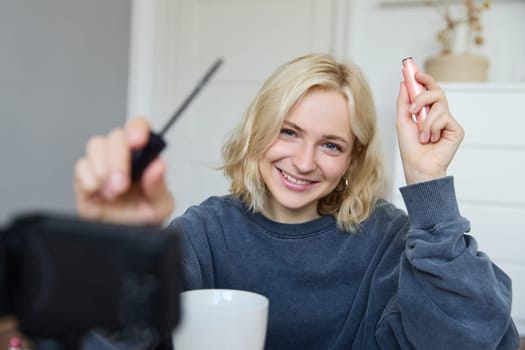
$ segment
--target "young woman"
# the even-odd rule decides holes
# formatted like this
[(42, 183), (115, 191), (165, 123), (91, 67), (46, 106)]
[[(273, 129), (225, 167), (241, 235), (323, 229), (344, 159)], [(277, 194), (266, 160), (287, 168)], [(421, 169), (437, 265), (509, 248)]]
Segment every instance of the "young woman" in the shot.
[[(463, 129), (450, 114), (444, 93), (430, 76), (419, 72), (415, 78), (428, 89), (410, 105), (405, 84), (401, 82), (397, 104), (397, 131), (407, 186), (400, 189), (407, 207), (408, 216), (381, 198), (383, 174), (379, 151), (374, 104), (368, 83), (358, 68), (351, 64), (341, 64), (329, 55), (313, 54), (298, 58), (280, 67), (265, 83), (223, 149), (225, 174), (231, 179), (231, 195), (210, 198), (171, 222), (182, 236), (185, 289), (230, 288), (254, 291), (269, 297), (270, 309), (266, 348), (271, 349), (476, 349), (508, 349), (518, 347), (518, 336), (510, 316), (511, 280), (478, 249), (476, 241), (467, 234), (469, 222), (459, 214), (452, 179), (445, 173), (463, 137)], [(75, 185), (79, 212), (83, 218), (124, 222), (161, 223), (171, 214), (174, 203), (164, 180), (167, 165), (159, 158), (148, 167), (139, 185), (129, 182), (130, 151), (144, 146), (150, 129), (145, 119), (134, 119), (123, 129), (115, 130), (106, 137), (95, 137), (89, 141), (86, 156), (78, 161), (75, 173)], [(410, 117), (424, 106), (431, 106), (421, 132)]]

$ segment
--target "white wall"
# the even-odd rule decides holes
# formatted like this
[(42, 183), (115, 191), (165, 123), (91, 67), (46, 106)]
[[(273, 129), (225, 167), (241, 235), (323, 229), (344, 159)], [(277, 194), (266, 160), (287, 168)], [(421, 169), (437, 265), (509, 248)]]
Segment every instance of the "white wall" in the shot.
[(0, 225), (13, 214), (22, 211), (41, 209), (74, 212), (75, 207), (72, 186), (72, 177), (75, 160), (83, 154), (85, 144), (89, 136), (106, 131), (125, 122), (129, 43), (130, 4), (128, 0), (40, 0), (36, 1), (0, 1), (0, 161)]
[[(401, 60), (407, 56), (414, 56), (421, 67), (425, 59), (438, 53), (440, 49), (439, 43), (436, 39), (437, 33), (444, 25), (443, 20), (434, 9), (419, 3), (395, 5), (386, 5), (377, 0), (352, 0), (354, 13), (354, 21), (351, 25), (350, 56), (363, 68), (369, 79), (375, 94), (387, 164), (391, 169), (395, 142), (395, 103), (401, 77)], [(494, 82), (525, 82), (525, 8), (525, 1), (496, 0), (492, 2), (492, 8), (482, 13), (481, 17), (487, 44), (476, 50), (485, 54), (490, 58), (489, 81)]]

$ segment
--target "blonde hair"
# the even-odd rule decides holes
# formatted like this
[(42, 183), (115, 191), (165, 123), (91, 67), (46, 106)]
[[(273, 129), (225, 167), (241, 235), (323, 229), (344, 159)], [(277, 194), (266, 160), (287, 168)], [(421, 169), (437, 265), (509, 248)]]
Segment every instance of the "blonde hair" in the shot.
[(233, 131), (222, 149), (224, 163), (222, 168), (231, 181), (230, 192), (241, 199), (252, 211), (261, 211), (267, 198), (266, 187), (259, 170), (259, 160), (278, 137), (284, 120), (290, 110), (310, 89), (318, 87), (337, 91), (344, 95), (348, 102), (351, 131), (355, 136), (352, 152), (352, 161), (344, 177), (348, 182), (348, 186), (344, 185), (345, 180), (331, 193), (319, 201), (318, 210), (320, 215), (330, 214), (336, 217), (338, 226), (343, 230), (355, 231), (360, 223), (367, 219), (380, 195), (384, 185), (383, 165), (381, 161), (376, 122), (376, 115), (373, 98), (368, 82), (358, 67), (351, 63), (343, 64), (337, 62), (333, 56), (325, 54), (309, 54), (295, 59), (279, 67), (263, 85), (259, 92), (245, 113), (240, 125)]

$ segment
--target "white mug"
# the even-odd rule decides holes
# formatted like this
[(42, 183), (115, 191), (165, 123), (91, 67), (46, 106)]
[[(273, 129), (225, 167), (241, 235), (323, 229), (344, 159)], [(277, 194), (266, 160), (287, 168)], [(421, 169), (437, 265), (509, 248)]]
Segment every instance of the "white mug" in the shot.
[(173, 334), (174, 350), (260, 350), (264, 348), (267, 326), (269, 302), (267, 298), (259, 294), (247, 291), (226, 289), (202, 289), (183, 292), (180, 296), (181, 308), (181, 319)]

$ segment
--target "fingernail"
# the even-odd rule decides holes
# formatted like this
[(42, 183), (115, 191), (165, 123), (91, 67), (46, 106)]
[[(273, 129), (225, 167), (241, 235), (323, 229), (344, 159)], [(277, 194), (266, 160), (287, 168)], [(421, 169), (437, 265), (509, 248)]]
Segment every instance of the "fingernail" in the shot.
[(417, 111), (417, 107), (416, 103), (412, 103), (409, 108), (409, 112), (413, 113)]
[(427, 141), (427, 136), (425, 132), (421, 132), (423, 133), (420, 133), (420, 142), (422, 143), (426, 143)]
[(104, 198), (108, 200), (112, 200), (125, 189), (126, 184), (126, 180), (122, 174), (118, 172), (112, 173), (102, 189), (101, 192)]
[(142, 140), (142, 133), (139, 131), (135, 129), (130, 129), (132, 130), (128, 130), (127, 134), (128, 142), (133, 143), (133, 144), (138, 142)]
[(119, 172), (113, 172), (109, 180), (109, 186), (111, 189), (113, 193), (118, 193), (125, 189), (126, 185), (126, 180), (123, 175)]
[(110, 186), (107, 185), (102, 188), (101, 193), (105, 199), (110, 200), (112, 200), (114, 197), (114, 193)]

